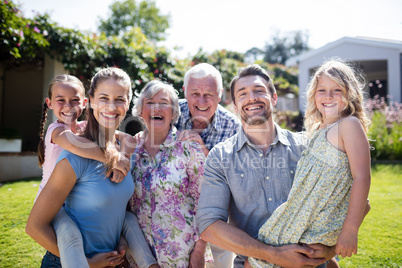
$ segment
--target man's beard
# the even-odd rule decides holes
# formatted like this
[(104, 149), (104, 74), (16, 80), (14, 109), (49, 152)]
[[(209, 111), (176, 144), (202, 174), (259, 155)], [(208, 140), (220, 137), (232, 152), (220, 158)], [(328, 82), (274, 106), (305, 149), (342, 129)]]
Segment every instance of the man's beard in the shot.
[(253, 125), (261, 125), (266, 123), (272, 114), (272, 112), (270, 111), (264, 110), (264, 113), (261, 115), (250, 116), (249, 118), (243, 110), (241, 114), (241, 119), (248, 125), (252, 126)]

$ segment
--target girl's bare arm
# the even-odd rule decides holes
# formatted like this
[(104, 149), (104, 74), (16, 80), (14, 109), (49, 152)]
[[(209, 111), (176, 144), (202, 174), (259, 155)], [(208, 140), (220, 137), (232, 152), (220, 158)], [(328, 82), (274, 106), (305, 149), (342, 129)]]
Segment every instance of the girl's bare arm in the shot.
[(348, 211), (336, 248), (336, 254), (343, 256), (341, 257), (350, 256), (357, 253), (357, 238), (358, 230), (367, 212), (366, 208), (371, 179), (370, 168), (370, 159), (369, 142), (361, 124), (357, 118), (353, 117), (347, 117), (340, 124), (340, 133), (343, 144), (343, 146), (348, 157), (353, 179), (353, 184), (350, 197)]

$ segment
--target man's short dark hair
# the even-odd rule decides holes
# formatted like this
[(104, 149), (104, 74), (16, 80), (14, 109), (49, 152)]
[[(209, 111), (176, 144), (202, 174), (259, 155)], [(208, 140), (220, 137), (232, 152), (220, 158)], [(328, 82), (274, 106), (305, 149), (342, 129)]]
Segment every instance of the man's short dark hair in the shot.
[(270, 77), (267, 72), (267, 71), (262, 68), (258, 65), (256, 64), (252, 64), (238, 70), (238, 74), (232, 80), (230, 86), (231, 97), (233, 102), (235, 102), (235, 95), (234, 88), (236, 83), (239, 79), (247, 76), (251, 76), (256, 75), (262, 77), (267, 83), (268, 88), (272, 95), (277, 92), (271, 78)]

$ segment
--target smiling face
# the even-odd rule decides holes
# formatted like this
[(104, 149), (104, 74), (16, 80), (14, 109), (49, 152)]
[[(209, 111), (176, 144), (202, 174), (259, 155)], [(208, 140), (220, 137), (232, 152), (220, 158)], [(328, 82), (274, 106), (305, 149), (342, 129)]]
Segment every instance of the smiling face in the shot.
[(220, 101), (221, 101), (219, 94), (216, 80), (210, 76), (199, 79), (190, 77), (187, 88), (185, 88), (188, 105), (191, 116), (194, 121), (205, 122), (211, 123), (213, 117)]
[(97, 86), (93, 97), (91, 97), (91, 107), (93, 111), (94, 116), (101, 126), (108, 129), (116, 129), (120, 123), (124, 118), (129, 107), (128, 94), (130, 89), (117, 82), (114, 78), (109, 78), (99, 83)]
[(267, 121), (272, 119), (272, 112), (273, 106), (275, 106), (277, 101), (277, 97), (276, 93), (272, 94), (270, 92), (267, 83), (264, 78), (257, 75), (249, 75), (251, 76), (246, 76), (239, 79), (234, 86), (235, 104), (235, 109), (237, 113), (239, 113), (243, 122), (249, 125), (259, 125), (263, 124)]
[(314, 97), (316, 106), (319, 111), (322, 115), (324, 123), (329, 123), (337, 121), (341, 116), (343, 110), (345, 109), (346, 105), (342, 100), (342, 97), (346, 98), (346, 91), (336, 83), (336, 82), (326, 75), (322, 75), (318, 80), (316, 91)]
[(155, 133), (155, 131), (165, 134), (169, 132), (171, 124), (173, 117), (172, 102), (170, 96), (165, 90), (161, 90), (153, 96), (149, 98), (144, 98), (143, 103), (142, 110), (140, 116), (144, 121), (148, 130)]
[(49, 108), (52, 109), (57, 118), (59, 122), (69, 125), (77, 120), (80, 115), (81, 115), (86, 103), (86, 100), (83, 95), (83, 90), (77, 84), (71, 83), (57, 83), (52, 88), (52, 95), (51, 99), (46, 98), (46, 102)]

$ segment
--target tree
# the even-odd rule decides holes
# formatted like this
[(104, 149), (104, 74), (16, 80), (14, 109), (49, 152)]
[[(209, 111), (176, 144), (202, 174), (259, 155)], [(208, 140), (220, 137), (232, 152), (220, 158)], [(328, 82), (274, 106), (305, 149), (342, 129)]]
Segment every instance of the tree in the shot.
[(259, 48), (255, 47), (252, 48), (246, 51), (245, 56), (246, 59), (248, 59), (248, 62), (253, 63), (262, 55), (264, 55), (264, 51)]
[(287, 33), (283, 35), (278, 31), (272, 38), (272, 42), (266, 44), (265, 48), (265, 52), (264, 61), (270, 63), (276, 63), (285, 64), (288, 59), (298, 55), (305, 51), (307, 51), (310, 49), (308, 45), (308, 39), (309, 37), (307, 33), (299, 30), (294, 32)]
[(112, 13), (107, 20), (100, 19), (100, 23), (99, 30), (103, 32), (108, 36), (120, 36), (125, 32), (130, 31), (132, 28), (139, 27), (147, 38), (152, 41), (160, 41), (165, 39), (165, 32), (169, 25), (170, 15), (164, 15), (160, 14), (160, 10), (156, 7), (154, 0), (143, 0), (138, 3), (134, 0), (127, 0), (123, 1), (115, 1), (110, 7)]

